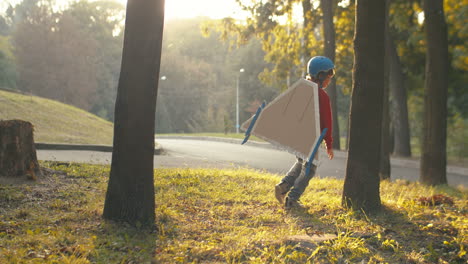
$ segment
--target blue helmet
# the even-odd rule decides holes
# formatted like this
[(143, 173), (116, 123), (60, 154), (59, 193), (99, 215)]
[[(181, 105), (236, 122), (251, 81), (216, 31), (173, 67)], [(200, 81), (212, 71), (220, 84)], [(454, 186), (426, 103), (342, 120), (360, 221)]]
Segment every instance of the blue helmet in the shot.
[(316, 78), (319, 72), (326, 72), (330, 70), (335, 68), (334, 64), (329, 58), (322, 56), (316, 56), (312, 58), (311, 58), (308, 63), (308, 74), (311, 76)]

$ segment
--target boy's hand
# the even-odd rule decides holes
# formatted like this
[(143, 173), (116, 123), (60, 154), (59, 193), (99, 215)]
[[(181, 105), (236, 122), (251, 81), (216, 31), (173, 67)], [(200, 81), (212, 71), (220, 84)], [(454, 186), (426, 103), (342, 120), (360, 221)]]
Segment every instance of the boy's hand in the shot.
[(328, 156), (331, 161), (334, 157), (334, 153), (332, 148), (328, 149), (327, 150)]

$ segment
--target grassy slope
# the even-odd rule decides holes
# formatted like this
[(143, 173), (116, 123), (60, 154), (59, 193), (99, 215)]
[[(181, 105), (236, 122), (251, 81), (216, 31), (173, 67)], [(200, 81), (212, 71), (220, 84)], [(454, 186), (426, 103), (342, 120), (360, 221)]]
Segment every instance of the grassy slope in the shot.
[(63, 143), (104, 144), (112, 144), (113, 124), (83, 110), (55, 101), (38, 97), (17, 94), (4, 91), (0, 91), (0, 120), (19, 119), (31, 122), (35, 128), (35, 141), (46, 143)]
[[(343, 209), (340, 204), (343, 180), (313, 178), (302, 200), (309, 210), (285, 212), (274, 198), (273, 187), (278, 181), (278, 176), (245, 169), (233, 170), (189, 169), (155, 169), (156, 211), (156, 231), (142, 230), (105, 222), (101, 218), (109, 167), (85, 165), (57, 166), (52, 163), (42, 164), (66, 172), (39, 178), (38, 182), (22, 182), (14, 184), (0, 184), (0, 263), (357, 263), (466, 263), (468, 240), (468, 193), (445, 187), (427, 187), (417, 183), (397, 182), (382, 182), (381, 197), (385, 208), (381, 214), (368, 215)], [(311, 248), (288, 242), (291, 235), (318, 234), (323, 232), (339, 235), (336, 239), (317, 244)], [(424, 206), (418, 202), (418, 197), (441, 193), (454, 199), (454, 205)]]

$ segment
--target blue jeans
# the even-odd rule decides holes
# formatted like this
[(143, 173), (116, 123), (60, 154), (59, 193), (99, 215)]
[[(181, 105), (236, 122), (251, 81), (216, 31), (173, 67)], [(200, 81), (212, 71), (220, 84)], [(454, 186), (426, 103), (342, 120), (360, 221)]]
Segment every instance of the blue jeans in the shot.
[(309, 181), (315, 176), (316, 168), (317, 168), (313, 163), (311, 166), (310, 172), (307, 176), (305, 174), (307, 162), (306, 162), (299, 158), (291, 168), (286, 175), (281, 181), (282, 183), (286, 183), (291, 189), (288, 195), (288, 199), (297, 201), (303, 193), (309, 184)]

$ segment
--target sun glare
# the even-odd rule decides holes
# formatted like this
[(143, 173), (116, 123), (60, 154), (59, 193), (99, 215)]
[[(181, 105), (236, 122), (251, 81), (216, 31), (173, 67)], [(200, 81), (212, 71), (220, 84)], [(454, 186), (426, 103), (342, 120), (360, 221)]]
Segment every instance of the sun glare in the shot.
[[(227, 17), (231, 17), (241, 19), (246, 17), (246, 13), (242, 10), (234, 0), (165, 0), (165, 16), (167, 19), (200, 17), (200, 16), (213, 18), (217, 19)], [(23, 0), (6, 0), (0, 2), (0, 11), (3, 11), (7, 9), (9, 5), (18, 5)], [(66, 5), (67, 3), (77, 1), (75, 0), (57, 0), (58, 6)], [(127, 0), (113, 0), (126, 5)], [(87, 0), (90, 1), (97, 1), (95, 0)]]
[(166, 1), (165, 14), (168, 18), (186, 18), (193, 17), (204, 16), (212, 18), (221, 18), (229, 16), (234, 17), (239, 17), (242, 12), (239, 6), (235, 2), (234, 0), (200, 0), (196, 1), (190, 0), (169, 0), (171, 1)]
[[(246, 16), (241, 9), (234, 0), (196, 0), (198, 1), (190, 0), (165, 0), (165, 15), (166, 19), (184, 18), (203, 17), (208, 17), (217, 19), (227, 17), (242, 18)], [(125, 4), (126, 4), (128, 0), (117, 0)]]

